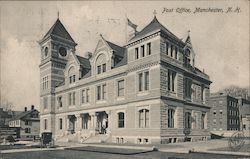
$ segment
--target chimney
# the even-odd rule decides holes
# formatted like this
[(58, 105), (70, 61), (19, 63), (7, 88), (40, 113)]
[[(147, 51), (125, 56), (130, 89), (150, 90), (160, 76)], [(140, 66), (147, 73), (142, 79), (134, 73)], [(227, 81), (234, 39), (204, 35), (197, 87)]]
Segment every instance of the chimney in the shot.
[(34, 105), (31, 105), (31, 110), (34, 110)]
[(27, 107), (25, 107), (24, 109), (25, 113), (27, 111)]

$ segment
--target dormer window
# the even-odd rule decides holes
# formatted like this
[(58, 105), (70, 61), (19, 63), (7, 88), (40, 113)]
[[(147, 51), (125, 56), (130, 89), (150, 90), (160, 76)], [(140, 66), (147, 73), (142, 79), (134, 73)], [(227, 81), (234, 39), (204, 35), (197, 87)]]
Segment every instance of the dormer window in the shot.
[(107, 71), (106, 56), (104, 54), (100, 54), (97, 59), (96, 62), (96, 73), (99, 74), (103, 73)]
[(102, 67), (102, 72), (106, 72), (106, 64), (103, 64)]
[(72, 68), (71, 66), (68, 72), (69, 81), (70, 85), (71, 83), (75, 83), (76, 81), (75, 69), (73, 65)]
[(71, 83), (75, 83), (75, 75), (73, 75), (69, 77), (70, 84)]

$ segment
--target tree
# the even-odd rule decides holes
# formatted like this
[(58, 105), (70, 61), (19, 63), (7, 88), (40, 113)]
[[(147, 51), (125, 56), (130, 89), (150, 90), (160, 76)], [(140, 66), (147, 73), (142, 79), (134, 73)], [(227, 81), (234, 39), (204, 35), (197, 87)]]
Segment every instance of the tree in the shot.
[(248, 89), (246, 88), (241, 88), (237, 86), (230, 86), (228, 87), (223, 89), (219, 92), (224, 92), (222, 93), (227, 94), (234, 97), (239, 97), (248, 98)]
[(6, 121), (7, 123), (6, 119), (11, 119), (9, 118), (13, 117), (14, 113), (13, 112), (14, 105), (10, 102), (8, 101), (3, 102), (5, 103), (1, 102), (0, 107), (0, 109), (2, 109), (0, 116), (0, 125), (5, 125), (7, 124)]

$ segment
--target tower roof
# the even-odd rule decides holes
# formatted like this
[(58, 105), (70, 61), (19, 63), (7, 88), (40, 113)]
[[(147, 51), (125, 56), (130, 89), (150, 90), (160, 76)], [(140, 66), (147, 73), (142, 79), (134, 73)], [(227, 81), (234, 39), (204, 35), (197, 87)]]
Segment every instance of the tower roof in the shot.
[(141, 32), (136, 33), (136, 35), (131, 39), (128, 41), (130, 42), (138, 40), (144, 37), (154, 31), (159, 30), (160, 30), (166, 33), (173, 38), (179, 41), (182, 41), (176, 36), (160, 23), (156, 17), (155, 15), (153, 19), (153, 20), (140, 31)]
[(46, 39), (52, 35), (58, 36), (65, 39), (70, 41), (74, 43), (75, 43), (75, 42), (71, 36), (65, 28), (59, 19), (58, 18), (54, 24), (45, 35), (42, 40), (42, 42), (45, 38)]

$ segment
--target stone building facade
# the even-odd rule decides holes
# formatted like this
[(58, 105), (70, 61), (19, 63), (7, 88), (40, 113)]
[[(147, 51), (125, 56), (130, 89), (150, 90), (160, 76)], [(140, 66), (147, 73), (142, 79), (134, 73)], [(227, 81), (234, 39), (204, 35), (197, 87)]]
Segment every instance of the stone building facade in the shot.
[(59, 19), (55, 23), (39, 43), (41, 47), (40, 82), (41, 92), (40, 96), (41, 104), (41, 122), (40, 126), (41, 132), (52, 132), (55, 139), (75, 137), (79, 140), (83, 139), (87, 140), (97, 136), (108, 136), (106, 141), (120, 143), (137, 143), (141, 144), (154, 143), (158, 143), (181, 142), (185, 140), (206, 140), (209, 136), (208, 120), (210, 108), (207, 103), (210, 91), (209, 87), (211, 83), (209, 76), (195, 67), (195, 55), (189, 34), (185, 39), (181, 40), (167, 29), (155, 17), (152, 21), (140, 31), (135, 34), (124, 46), (119, 46), (107, 40), (101, 35), (94, 52), (89, 54), (86, 58), (77, 55), (76, 44)]

